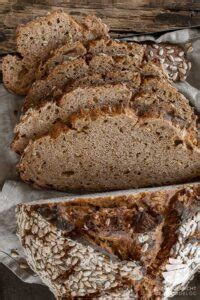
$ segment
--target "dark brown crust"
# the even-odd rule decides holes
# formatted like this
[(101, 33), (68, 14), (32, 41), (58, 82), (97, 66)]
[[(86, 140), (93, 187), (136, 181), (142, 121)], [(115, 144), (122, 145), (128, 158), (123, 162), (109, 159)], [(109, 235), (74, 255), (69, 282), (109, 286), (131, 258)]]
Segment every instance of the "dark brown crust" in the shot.
[[(77, 198), (71, 202), (66, 201), (39, 203), (31, 205), (27, 204), (20, 204), (19, 207), (28, 205), (28, 211), (40, 213), (39, 214), (51, 224), (65, 233), (65, 236), (75, 240), (79, 237), (79, 231), (82, 227), (81, 233), (84, 241), (88, 241), (87, 230), (89, 225), (94, 231), (96, 218), (92, 219), (92, 215), (100, 211), (105, 208), (105, 213), (108, 219), (111, 215), (106, 211), (110, 209), (116, 210), (116, 215), (120, 220), (120, 210), (136, 208), (138, 218), (134, 220), (132, 226), (138, 231), (135, 222), (139, 221), (140, 228), (139, 232), (142, 234), (148, 234), (151, 226), (151, 221), (149, 224), (148, 219), (139, 218), (141, 209), (148, 208), (150, 216), (158, 214), (158, 221), (156, 224), (157, 228), (160, 224), (159, 219), (164, 221), (163, 225), (160, 229), (162, 236), (161, 242), (159, 246), (158, 252), (154, 252), (152, 261), (150, 265), (145, 265), (146, 272), (143, 278), (140, 282), (134, 282), (134, 289), (139, 299), (159, 299), (163, 297), (163, 276), (162, 278), (163, 268), (167, 263), (170, 256), (170, 251), (177, 241), (178, 237), (177, 231), (182, 224), (193, 217), (199, 210), (200, 184), (189, 184), (187, 185), (163, 190), (138, 193), (134, 195), (109, 196), (94, 198)], [(107, 232), (111, 232), (112, 237), (113, 224), (112, 221), (109, 225), (101, 224), (99, 233), (105, 227)], [(102, 249), (107, 251), (106, 244), (102, 243), (98, 244), (99, 240), (94, 236), (89, 242), (93, 242), (98, 245)], [(139, 252), (137, 258), (143, 266), (142, 256), (147, 256), (152, 253), (142, 253), (137, 249)], [(126, 224), (126, 214), (122, 218)], [(85, 213), (88, 213), (88, 217), (83, 217)], [(158, 240), (158, 235), (156, 235), (156, 243)], [(78, 215), (83, 212), (82, 216)], [(77, 231), (77, 235), (73, 233)], [(142, 222), (144, 226), (141, 227)]]

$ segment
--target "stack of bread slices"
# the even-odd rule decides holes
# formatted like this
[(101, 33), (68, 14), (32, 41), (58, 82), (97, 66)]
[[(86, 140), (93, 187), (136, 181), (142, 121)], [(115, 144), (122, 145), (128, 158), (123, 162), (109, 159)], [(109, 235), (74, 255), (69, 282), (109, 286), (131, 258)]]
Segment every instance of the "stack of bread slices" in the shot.
[(200, 149), (198, 141), (197, 116), (187, 99), (173, 87), (160, 62), (149, 60), (145, 55), (145, 46), (137, 43), (122, 42), (111, 39), (108, 34), (108, 28), (101, 20), (94, 16), (87, 16), (80, 18), (75, 18), (62, 11), (55, 11), (18, 28), (16, 40), (18, 55), (14, 56), (8, 55), (3, 60), (3, 75), (4, 83), (8, 90), (21, 95), (26, 95), (19, 124), (15, 128), (15, 135), (11, 148), (21, 156), (18, 166), (19, 173), (22, 180), (43, 188), (53, 188), (59, 190), (79, 190), (98, 191), (161, 185), (184, 182), (197, 178), (200, 174)]
[[(19, 123), (15, 127), (12, 149), (21, 156), (18, 167), (21, 179), (38, 187), (77, 191), (99, 191), (114, 190), (161, 185), (148, 191), (131, 190), (88, 195), (20, 204), (17, 209), (17, 232), (30, 266), (50, 288), (58, 299), (165, 299), (185, 288), (191, 277), (199, 268), (200, 185), (195, 184), (164, 188), (163, 185), (186, 182), (200, 177), (200, 144), (198, 138), (198, 116), (189, 102), (172, 84), (160, 61), (152, 60), (147, 53), (148, 45), (112, 40), (108, 34), (108, 28), (101, 20), (94, 16), (75, 18), (62, 11), (53, 12), (19, 27), (17, 31), (17, 56), (5, 56), (3, 63), (3, 77), (6, 88), (10, 91), (25, 96)], [(183, 77), (175, 75), (175, 79)], [(169, 78), (174, 79), (174, 73)]]

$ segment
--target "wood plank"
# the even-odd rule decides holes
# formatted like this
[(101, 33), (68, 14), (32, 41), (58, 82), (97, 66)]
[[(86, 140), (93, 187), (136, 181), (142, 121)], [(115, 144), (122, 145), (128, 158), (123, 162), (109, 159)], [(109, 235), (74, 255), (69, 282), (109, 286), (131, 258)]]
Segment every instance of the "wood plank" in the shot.
[(79, 15), (93, 13), (102, 18), (104, 22), (110, 26), (111, 30), (111, 35), (115, 37), (130, 35), (134, 33), (142, 33), (157, 32), (200, 25), (200, 1), (184, 0), (180, 1), (178, 0), (154, 1), (148, 0), (122, 1), (102, 1), (98, 0), (94, 1), (77, 1), (71, 0), (57, 1), (53, 0), (43, 1), (27, 1), (29, 0), (12, 1), (0, 0), (0, 54), (15, 52), (15, 30), (18, 24), (24, 23), (38, 16), (44, 15), (48, 11), (52, 9), (62, 8), (73, 15)]

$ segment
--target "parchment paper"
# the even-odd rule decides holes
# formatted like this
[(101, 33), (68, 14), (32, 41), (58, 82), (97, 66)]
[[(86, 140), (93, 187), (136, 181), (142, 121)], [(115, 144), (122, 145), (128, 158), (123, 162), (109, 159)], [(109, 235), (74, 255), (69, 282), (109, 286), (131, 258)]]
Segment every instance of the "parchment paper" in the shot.
[[(22, 98), (7, 92), (4, 87), (0, 84), (0, 188), (2, 185), (2, 190), (0, 193), (0, 261), (13, 271), (17, 276), (26, 282), (33, 283), (41, 283), (40, 279), (28, 269), (29, 270), (20, 269), (20, 262), (24, 262), (24, 255), (17, 238), (15, 234), (16, 229), (14, 213), (16, 204), (22, 202), (26, 202), (34, 200), (58, 197), (68, 195), (65, 193), (61, 193), (53, 191), (38, 191), (20, 181), (17, 175), (15, 165), (18, 160), (18, 156), (11, 151), (9, 147), (13, 136), (13, 128), (19, 117), (20, 109), (22, 102)], [(177, 83), (175, 85), (190, 101), (200, 114), (200, 58), (200, 30), (196, 29), (186, 29), (168, 33), (163, 35), (156, 40), (155, 40), (153, 36), (137, 36), (127, 39), (137, 41), (154, 40), (157, 42), (170, 42), (184, 46), (185, 43), (192, 43), (194, 51), (187, 56), (192, 63), (192, 68), (186, 82)], [(19, 257), (11, 257), (10, 254), (12, 249), (16, 249), (19, 253)]]

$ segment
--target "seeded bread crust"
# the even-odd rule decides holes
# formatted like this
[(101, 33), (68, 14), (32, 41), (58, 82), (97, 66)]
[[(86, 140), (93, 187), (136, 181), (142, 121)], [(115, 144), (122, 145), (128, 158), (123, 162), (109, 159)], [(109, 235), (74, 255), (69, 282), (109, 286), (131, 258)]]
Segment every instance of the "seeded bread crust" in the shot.
[(70, 116), (69, 120), (70, 128), (66, 125), (62, 123), (57, 123), (49, 134), (29, 143), (24, 152), (18, 165), (18, 169), (22, 180), (44, 188), (52, 188), (60, 190), (96, 190), (100, 191), (105, 190), (121, 189), (157, 185), (163, 185), (192, 180), (200, 175), (200, 149), (191, 143), (187, 136), (187, 131), (174, 126), (171, 121), (165, 119), (161, 116), (152, 118), (152, 115), (140, 118), (133, 109), (120, 107), (107, 107), (107, 109), (84, 111)]
[[(100, 194), (95, 194), (57, 199), (37, 201), (18, 205), (16, 213), (17, 221), (17, 233), (25, 252), (29, 265), (49, 287), (57, 297), (77, 297), (101, 299), (122, 299), (125, 294), (125, 299), (132, 297), (146, 300), (158, 297), (162, 299), (170, 297), (185, 289), (192, 276), (198, 271), (200, 250), (199, 232), (200, 218), (200, 184), (194, 184), (152, 189), (148, 191), (123, 191)], [(133, 243), (134, 251), (130, 250)], [(173, 229), (174, 235), (170, 234)]]
[[(11, 91), (24, 96), (28, 91), (33, 81), (37, 78), (35, 77), (38, 66), (41, 62), (46, 60), (55, 50), (64, 44), (65, 48), (70, 47), (77, 41), (86, 41), (97, 38), (108, 38), (108, 29), (107, 25), (103, 24), (100, 19), (92, 15), (88, 15), (82, 19), (82, 24), (77, 23), (72, 17), (60, 10), (51, 13), (46, 16), (38, 18), (24, 25), (19, 26), (17, 32), (17, 50), (23, 58), (19, 58), (16, 56), (6, 56), (3, 60), (3, 77), (6, 88)], [(90, 24), (90, 27), (86, 26)]]

